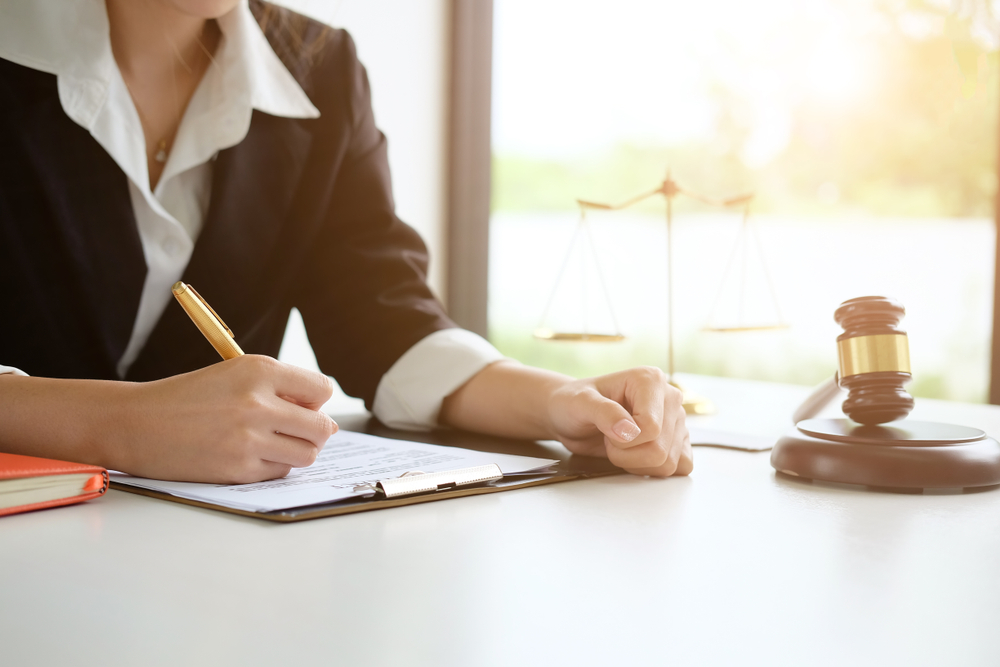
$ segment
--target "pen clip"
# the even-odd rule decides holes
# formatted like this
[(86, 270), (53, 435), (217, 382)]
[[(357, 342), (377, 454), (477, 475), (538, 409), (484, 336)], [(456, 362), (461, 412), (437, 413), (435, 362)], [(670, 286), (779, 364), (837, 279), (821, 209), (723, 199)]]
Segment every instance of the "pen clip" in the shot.
[(236, 338), (231, 330), (216, 312), (195, 289), (192, 285), (187, 284), (187, 287), (194, 295), (211, 313), (217, 321), (227, 333), (232, 339)]

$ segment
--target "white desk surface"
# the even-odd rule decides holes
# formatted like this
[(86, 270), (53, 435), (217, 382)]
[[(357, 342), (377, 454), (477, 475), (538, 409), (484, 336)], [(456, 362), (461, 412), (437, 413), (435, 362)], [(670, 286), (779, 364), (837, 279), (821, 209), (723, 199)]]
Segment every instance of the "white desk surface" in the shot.
[[(1, 665), (765, 665), (1000, 665), (1000, 491), (907, 496), (777, 478), (764, 454), (698, 447), (695, 473), (689, 478), (654, 480), (617, 476), (284, 525), (264, 522), (113, 491), (94, 503), (0, 519), (0, 660)], [(687, 384), (710, 395), (731, 414), (753, 403), (787, 416), (806, 389), (692, 377)], [(923, 401), (913, 416), (968, 423), (1000, 435), (1000, 408)]]

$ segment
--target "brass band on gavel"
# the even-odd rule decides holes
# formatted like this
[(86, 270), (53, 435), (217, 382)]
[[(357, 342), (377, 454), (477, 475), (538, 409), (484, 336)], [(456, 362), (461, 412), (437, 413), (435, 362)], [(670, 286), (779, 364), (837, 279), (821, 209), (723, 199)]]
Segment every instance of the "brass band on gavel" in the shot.
[(843, 378), (854, 375), (877, 372), (895, 372), (910, 373), (908, 338), (905, 333), (868, 335), (838, 340), (839, 377)]

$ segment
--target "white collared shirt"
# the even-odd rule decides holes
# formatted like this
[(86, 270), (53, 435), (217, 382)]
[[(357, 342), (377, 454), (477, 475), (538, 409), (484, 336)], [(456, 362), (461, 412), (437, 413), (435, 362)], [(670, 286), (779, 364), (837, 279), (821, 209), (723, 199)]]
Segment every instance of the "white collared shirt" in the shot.
[[(128, 177), (131, 201), (148, 269), (135, 322), (128, 345), (116, 368), (122, 378), (135, 360), (172, 297), (170, 287), (180, 279), (190, 259), (208, 209), (211, 190), (211, 162), (219, 151), (236, 145), (247, 136), (253, 109), (284, 118), (316, 118), (318, 110), (271, 48), (244, 0), (217, 21), (223, 36), (210, 65), (186, 109), (157, 187), (150, 190), (144, 136), (139, 116), (112, 54), (107, 15), (103, 0), (4, 0), (0, 15), (0, 58), (56, 75), (60, 102), (67, 116), (90, 132)], [(407, 351), (380, 380), (372, 410), (384, 423), (401, 428), (422, 429), (435, 426), (443, 399), (489, 364), (504, 357), (478, 335), (459, 329), (447, 329), (430, 334)], [(0, 365), (0, 373), (21, 371)]]

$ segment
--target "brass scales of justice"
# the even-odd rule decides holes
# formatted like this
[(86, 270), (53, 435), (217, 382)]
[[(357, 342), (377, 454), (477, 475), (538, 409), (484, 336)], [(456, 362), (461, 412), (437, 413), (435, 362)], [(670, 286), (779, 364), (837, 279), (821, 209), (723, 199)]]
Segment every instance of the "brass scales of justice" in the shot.
[[(666, 293), (667, 323), (667, 374), (669, 382), (683, 392), (683, 403), (686, 413), (695, 415), (712, 413), (715, 409), (710, 400), (684, 389), (675, 380), (673, 293), (674, 286), (672, 249), (673, 201), (680, 194), (705, 204), (726, 209), (742, 207), (742, 222), (738, 237), (723, 274), (722, 282), (709, 314), (708, 323), (702, 331), (725, 332), (741, 332), (785, 329), (789, 326), (784, 323), (774, 288), (758, 237), (750, 225), (750, 206), (755, 194), (749, 193), (719, 200), (711, 199), (681, 188), (668, 171), (665, 180), (656, 188), (616, 205), (576, 199), (580, 212), (579, 222), (543, 312), (541, 323), (534, 333), (534, 337), (541, 340), (605, 343), (621, 341), (625, 339), (618, 325), (586, 215), (588, 210), (615, 211), (626, 209), (657, 195), (663, 196), (666, 203), (666, 262), (667, 278)], [(614, 332), (591, 332), (585, 324), (580, 331), (556, 331), (546, 325), (553, 302), (575, 248), (581, 239), (589, 243), (600, 287), (614, 328)], [(729, 275), (739, 256), (746, 271), (746, 249), (752, 237), (756, 242), (756, 248), (777, 321), (770, 324), (744, 324), (745, 280), (741, 282), (736, 323), (728, 326), (713, 326), (714, 317)]]

